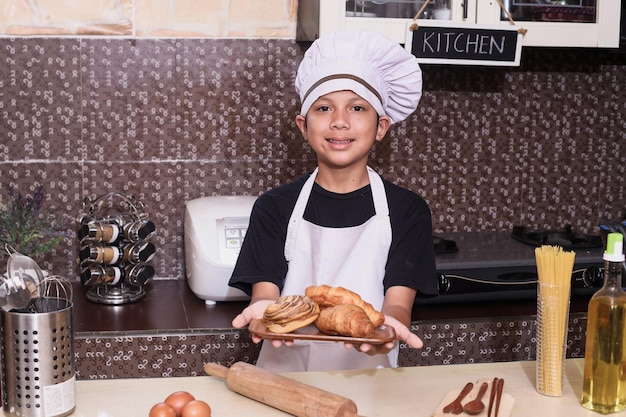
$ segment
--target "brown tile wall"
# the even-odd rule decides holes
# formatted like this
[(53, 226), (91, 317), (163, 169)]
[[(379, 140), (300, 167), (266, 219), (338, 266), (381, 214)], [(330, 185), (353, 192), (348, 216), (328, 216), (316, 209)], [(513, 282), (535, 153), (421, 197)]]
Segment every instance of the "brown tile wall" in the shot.
[[(137, 196), (146, 206), (149, 215), (157, 224), (156, 278), (184, 279), (183, 217), (186, 200), (213, 194), (257, 194), (306, 172), (315, 165), (314, 156), (297, 133), (293, 119), (299, 106), (291, 83), (306, 46), (289, 39), (234, 39), (34, 38), (0, 38), (0, 177), (3, 185), (12, 184), (28, 194), (38, 182), (46, 186), (47, 207), (66, 214), (70, 224), (65, 242), (42, 265), (55, 273), (77, 278), (77, 245), (72, 222), (82, 211), (83, 200), (114, 191)], [(603, 50), (551, 49), (525, 49), (520, 68), (498, 68), (424, 65), (424, 95), (419, 108), (408, 120), (394, 127), (385, 141), (373, 151), (371, 163), (382, 175), (423, 195), (432, 207), (435, 232), (509, 230), (516, 224), (538, 228), (554, 228), (569, 224), (584, 232), (596, 232), (599, 219), (616, 219), (624, 215), (626, 200), (626, 55)], [(5, 189), (0, 192), (0, 204), (7, 203)]]
[[(142, 334), (81, 334), (74, 337), (74, 363), (78, 379), (124, 378), (138, 377), (174, 377), (202, 375), (204, 363), (217, 362), (227, 366), (239, 361), (255, 363), (259, 352), (259, 346), (252, 343), (249, 333), (244, 330), (202, 330), (195, 332), (174, 332)], [(470, 363), (536, 360), (536, 321), (531, 316), (513, 318), (507, 317), (472, 320), (430, 322), (413, 324), (410, 330), (424, 338), (425, 346), (418, 350), (410, 348), (404, 344), (400, 345), (399, 366), (423, 366)], [(579, 314), (571, 316), (568, 325), (566, 357), (584, 358), (584, 337), (586, 326), (586, 316)]]

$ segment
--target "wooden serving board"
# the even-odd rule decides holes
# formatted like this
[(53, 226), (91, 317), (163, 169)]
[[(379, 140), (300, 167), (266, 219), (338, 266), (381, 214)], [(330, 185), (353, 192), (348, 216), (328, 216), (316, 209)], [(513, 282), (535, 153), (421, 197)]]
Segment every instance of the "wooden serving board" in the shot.
[[(483, 396), (482, 400), (485, 405), (484, 411), (473, 416), (483, 417), (487, 417), (492, 380), (481, 379), (474, 382), (474, 386), (471, 392), (463, 399), (462, 404), (464, 404), (476, 398), (481, 385), (484, 381), (489, 384), (489, 388)], [(441, 401), (432, 415), (432, 417), (469, 417), (470, 415), (464, 412), (460, 414), (444, 413), (443, 408), (454, 400), (459, 394), (463, 387), (458, 387), (460, 388), (448, 392)], [(515, 398), (503, 391), (499, 409), (498, 417), (510, 417), (512, 413), (515, 400)], [(495, 402), (490, 416), (495, 417)], [(503, 388), (506, 390), (506, 383)]]
[(262, 338), (267, 339), (298, 340), (307, 340), (326, 341), (350, 343), (366, 343), (374, 345), (387, 343), (395, 340), (396, 337), (394, 328), (383, 325), (375, 329), (372, 335), (366, 338), (361, 338), (342, 336), (337, 336), (326, 334), (321, 332), (313, 325), (307, 326), (290, 333), (281, 334), (269, 332), (264, 324), (262, 319), (253, 319), (250, 323), (248, 329), (251, 332)]

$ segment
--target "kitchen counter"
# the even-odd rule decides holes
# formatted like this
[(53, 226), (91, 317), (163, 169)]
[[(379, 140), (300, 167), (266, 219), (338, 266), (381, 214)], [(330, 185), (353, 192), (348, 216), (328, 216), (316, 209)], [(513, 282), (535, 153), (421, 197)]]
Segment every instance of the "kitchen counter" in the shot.
[[(138, 301), (124, 305), (109, 305), (90, 302), (86, 296), (87, 288), (75, 282), (73, 315), (76, 373), (79, 380), (94, 378), (179, 377), (196, 376), (202, 372), (201, 364), (205, 362), (232, 363), (236, 361), (256, 362), (259, 346), (252, 343), (247, 329), (234, 329), (231, 325), (232, 318), (246, 306), (247, 302), (219, 302), (210, 306), (194, 295), (185, 280), (162, 279), (151, 281), (146, 287), (146, 296)], [(498, 291), (491, 300), (476, 301), (452, 299), (448, 302), (414, 305), (411, 330), (424, 339), (425, 347), (419, 351), (401, 345), (399, 361), (402, 366), (413, 366), (529, 360), (535, 359), (534, 338), (535, 332), (536, 294), (516, 298)], [(505, 260), (515, 265), (534, 265), (532, 247), (512, 240), (507, 233), (497, 232), (443, 234), (443, 237), (455, 240), (460, 252), (437, 256), (437, 269), (455, 272), (460, 268), (470, 268), (467, 274), (500, 269)], [(581, 357), (584, 352), (584, 335), (589, 294), (580, 294), (571, 299), (567, 357)], [(601, 257), (600, 253), (584, 251), (576, 255), (583, 262), (597, 262)]]
[[(146, 333), (168, 333), (179, 331), (186, 332), (209, 329), (232, 330), (231, 321), (249, 302), (245, 301), (218, 302), (212, 305), (206, 304), (193, 293), (184, 279), (156, 279), (145, 286), (146, 296), (137, 302), (121, 305), (100, 304), (89, 301), (86, 295), (88, 288), (74, 281), (74, 331), (82, 336), (100, 336), (113, 333), (121, 336)], [(534, 247), (513, 240), (508, 232), (476, 232), (472, 233), (445, 233), (437, 235), (444, 238), (454, 240), (459, 248), (459, 252), (437, 255), (436, 260), (437, 270), (446, 272), (465, 271), (475, 271), (484, 272), (506, 267), (527, 267), (535, 269)], [(417, 301), (412, 313), (412, 321), (451, 321), (480, 318), (531, 316), (536, 314), (536, 298), (525, 293), (523, 297), (508, 296), (501, 291), (492, 299), (479, 302), (467, 298), (462, 300), (444, 296), (437, 297), (444, 302), (428, 304)], [(602, 249), (576, 251), (576, 261), (582, 264), (602, 264)], [(586, 313), (589, 297), (596, 289), (572, 298), (570, 309), (571, 313)]]
[[(598, 416), (599, 414), (585, 409), (579, 405), (578, 399), (581, 395), (583, 359), (568, 359), (566, 363), (563, 393), (562, 397), (549, 397), (538, 393), (535, 388), (535, 361), (528, 361), (434, 366), (335, 372), (316, 372), (284, 374), (298, 381), (321, 388), (354, 400), (361, 416), (374, 417), (404, 416), (417, 417), (430, 417), (448, 391), (460, 390), (467, 382), (500, 377), (505, 379), (504, 392), (514, 397), (515, 401), (511, 415), (522, 417), (532, 416), (543, 417)], [(76, 408), (73, 417), (129, 417), (146, 416), (151, 406), (176, 390), (186, 390), (196, 397), (209, 403), (213, 410), (212, 417), (245, 416), (267, 417), (288, 415), (277, 410), (229, 391), (222, 380), (204, 375), (193, 377), (98, 380), (76, 381)], [(619, 412), (613, 416), (626, 416), (626, 412)], [(485, 416), (486, 411), (479, 415)]]

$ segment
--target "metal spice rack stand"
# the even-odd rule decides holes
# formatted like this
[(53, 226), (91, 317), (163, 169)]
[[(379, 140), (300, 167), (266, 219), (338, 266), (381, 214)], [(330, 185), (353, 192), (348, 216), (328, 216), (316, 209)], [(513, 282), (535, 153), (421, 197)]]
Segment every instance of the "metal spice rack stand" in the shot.
[(143, 210), (145, 206), (140, 202), (136, 202), (134, 198), (117, 193), (108, 193), (93, 200), (84, 202), (85, 212), (78, 217), (79, 226), (78, 237), (80, 247), (81, 281), (83, 285), (90, 287), (86, 295), (89, 300), (97, 303), (118, 305), (137, 301), (145, 296), (144, 287), (154, 275), (154, 267), (149, 263), (156, 251), (155, 245), (149, 241), (156, 229), (155, 225)]

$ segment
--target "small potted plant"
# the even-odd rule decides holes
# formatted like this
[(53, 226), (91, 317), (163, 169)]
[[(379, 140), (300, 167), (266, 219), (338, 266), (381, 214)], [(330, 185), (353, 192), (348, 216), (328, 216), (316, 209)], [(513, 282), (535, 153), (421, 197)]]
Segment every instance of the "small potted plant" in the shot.
[(55, 248), (63, 238), (64, 227), (62, 219), (57, 218), (52, 212), (44, 213), (42, 209), (44, 202), (44, 189), (43, 185), (38, 186), (33, 195), (24, 196), (11, 185), (6, 185), (9, 198), (6, 204), (0, 204), (0, 251), (5, 256), (14, 251), (33, 258), (42, 257)]

